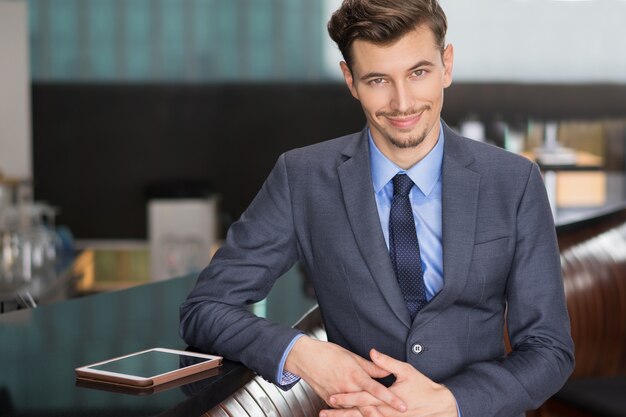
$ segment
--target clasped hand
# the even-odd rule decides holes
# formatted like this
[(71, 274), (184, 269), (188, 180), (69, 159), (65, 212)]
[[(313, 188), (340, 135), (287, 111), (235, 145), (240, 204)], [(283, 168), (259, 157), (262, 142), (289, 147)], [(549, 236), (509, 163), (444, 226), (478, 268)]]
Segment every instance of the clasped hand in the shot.
[[(427, 416), (456, 417), (458, 413), (454, 396), (445, 386), (436, 383), (418, 371), (408, 363), (402, 362), (374, 350), (370, 351), (371, 362), (335, 344), (319, 341), (303, 336), (295, 344), (287, 359), (285, 369), (302, 377), (333, 409), (321, 410), (320, 417), (364, 417)], [(393, 373), (397, 380), (388, 388), (373, 379), (388, 376)]]

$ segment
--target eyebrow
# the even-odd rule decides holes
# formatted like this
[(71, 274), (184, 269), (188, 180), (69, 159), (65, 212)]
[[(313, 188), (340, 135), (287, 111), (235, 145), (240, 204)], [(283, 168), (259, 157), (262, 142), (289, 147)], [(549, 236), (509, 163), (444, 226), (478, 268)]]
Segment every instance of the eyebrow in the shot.
[[(387, 76), (387, 74), (376, 72), (369, 72), (360, 77), (360, 80), (364, 81), (368, 79), (377, 78), (381, 78)], [(434, 65), (433, 63), (427, 60), (421, 60), (410, 68), (407, 72), (411, 72), (421, 67), (430, 67)]]

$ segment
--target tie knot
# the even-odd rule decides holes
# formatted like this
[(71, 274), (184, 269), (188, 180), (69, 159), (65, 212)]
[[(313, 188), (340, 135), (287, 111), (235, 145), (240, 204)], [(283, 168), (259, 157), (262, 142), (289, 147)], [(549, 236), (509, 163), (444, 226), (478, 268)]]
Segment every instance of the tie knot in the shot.
[(403, 196), (408, 196), (411, 189), (414, 184), (408, 175), (404, 174), (396, 174), (393, 179), (393, 192), (394, 196), (398, 195)]

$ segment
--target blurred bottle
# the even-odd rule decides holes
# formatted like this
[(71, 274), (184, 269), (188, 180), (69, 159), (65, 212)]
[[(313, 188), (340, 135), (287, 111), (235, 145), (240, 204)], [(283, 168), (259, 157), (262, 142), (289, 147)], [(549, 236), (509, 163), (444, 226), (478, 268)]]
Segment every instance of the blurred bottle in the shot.
[(41, 294), (47, 285), (56, 279), (63, 250), (62, 242), (55, 229), (54, 224), (55, 209), (47, 205), (38, 203), (21, 203), (16, 205), (5, 206), (0, 213), (0, 287), (5, 291), (12, 291), (27, 286), (30, 294), (36, 297)]
[(527, 130), (527, 121), (520, 117), (516, 117), (513, 121), (508, 123), (505, 130), (505, 149), (511, 152), (519, 154), (525, 150), (525, 145)]
[(481, 142), (485, 142), (485, 128), (483, 123), (482, 123), (477, 115), (472, 113), (465, 118), (461, 123), (461, 135), (465, 137), (473, 139)]

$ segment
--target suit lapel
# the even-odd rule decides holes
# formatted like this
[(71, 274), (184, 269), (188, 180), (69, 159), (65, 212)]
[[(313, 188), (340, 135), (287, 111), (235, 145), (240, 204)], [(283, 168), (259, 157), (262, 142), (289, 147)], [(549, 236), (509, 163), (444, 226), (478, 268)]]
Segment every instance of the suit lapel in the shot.
[[(480, 175), (469, 168), (475, 159), (463, 144), (463, 140), (443, 123), (445, 139), (442, 172), (442, 223), (444, 288), (417, 316), (413, 325), (418, 326), (426, 323), (454, 302), (461, 295), (467, 280), (474, 245)], [(349, 221), (361, 254), (382, 294), (400, 321), (410, 328), (412, 324), (400, 289), (398, 285), (381, 229), (371, 178), (367, 132), (366, 128), (360, 135), (358, 140), (350, 143), (343, 153), (347, 158), (337, 169)]]
[(442, 223), (444, 288), (417, 316), (416, 325), (424, 324), (451, 304), (460, 296), (465, 286), (470, 266), (474, 243), (480, 179), (480, 175), (468, 167), (473, 163), (474, 158), (465, 147), (462, 139), (444, 124), (445, 143), (442, 170)]
[(367, 134), (367, 128), (360, 135), (358, 141), (353, 141), (342, 153), (349, 158), (338, 167), (338, 174), (349, 221), (360, 252), (382, 294), (399, 320), (409, 328), (411, 326), (410, 317), (394, 273), (389, 254), (382, 231), (372, 185)]

